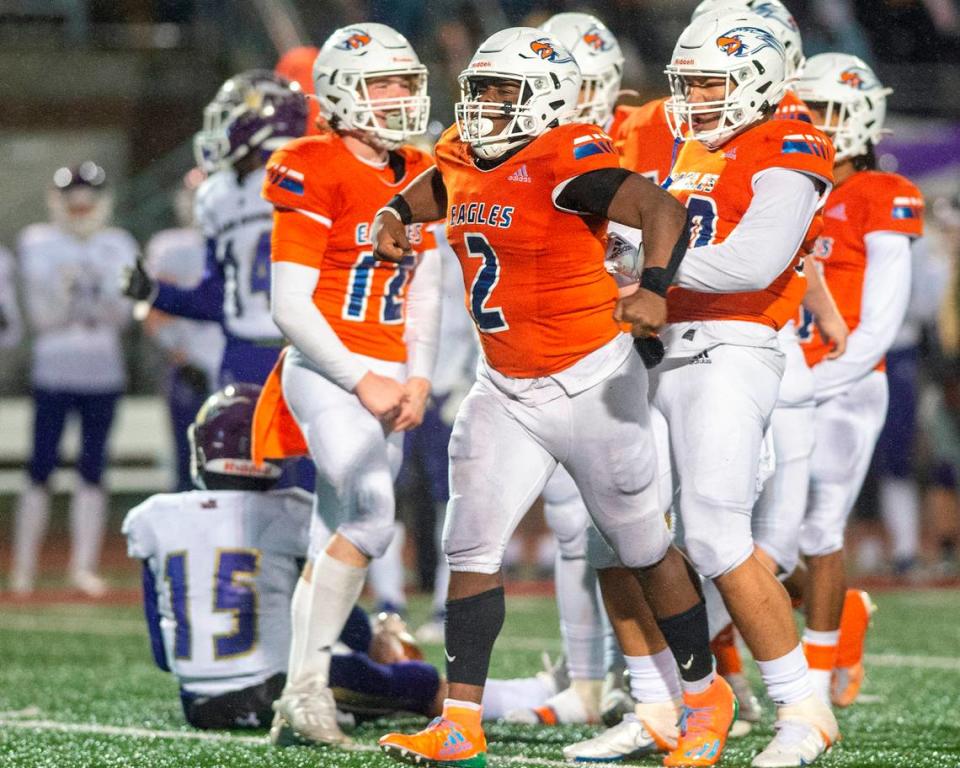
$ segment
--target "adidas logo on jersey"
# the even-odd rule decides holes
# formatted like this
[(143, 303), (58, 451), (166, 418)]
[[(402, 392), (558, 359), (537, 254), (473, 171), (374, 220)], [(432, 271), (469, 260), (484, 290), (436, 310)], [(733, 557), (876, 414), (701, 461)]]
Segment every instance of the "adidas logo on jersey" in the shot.
[(712, 361), (709, 357), (708, 350), (705, 350), (691, 358), (690, 363), (691, 365), (702, 364), (712, 364)]
[(839, 203), (839, 204), (831, 208), (824, 213), (826, 217), (843, 221), (847, 221), (847, 216), (845, 208), (845, 203)]
[(507, 181), (527, 183), (532, 183), (532, 177), (529, 175), (525, 163), (515, 172), (507, 177)]

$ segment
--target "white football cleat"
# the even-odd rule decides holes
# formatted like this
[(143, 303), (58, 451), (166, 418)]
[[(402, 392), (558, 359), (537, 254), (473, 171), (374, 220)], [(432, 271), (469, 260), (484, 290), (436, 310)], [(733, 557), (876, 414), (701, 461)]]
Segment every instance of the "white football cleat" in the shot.
[(332, 691), (325, 687), (317, 687), (309, 690), (283, 693), (279, 699), (272, 704), (276, 714), (270, 733), (270, 741), (279, 746), (288, 746), (298, 744), (324, 744), (340, 746), (352, 744), (352, 739), (344, 734), (339, 727), (336, 706)]
[(679, 732), (677, 726), (679, 715), (679, 702), (667, 702), (654, 704), (637, 704), (634, 712), (628, 713), (619, 724), (590, 739), (563, 748), (564, 759), (573, 762), (612, 762), (632, 759), (659, 752), (668, 752), (676, 748)]
[(619, 669), (609, 670), (605, 677), (601, 694), (600, 707), (600, 713), (601, 721), (608, 727), (612, 727), (621, 722), (624, 716), (634, 711), (636, 703), (630, 693), (628, 676), (625, 670)]
[(445, 636), (445, 627), (443, 619), (433, 619), (419, 627), (414, 634), (417, 641), (423, 644), (430, 645), (443, 645)]
[(71, 575), (69, 580), (72, 587), (79, 591), (87, 597), (96, 598), (101, 598), (105, 596), (108, 590), (107, 584), (102, 578), (90, 571), (77, 571)]
[(832, 711), (815, 693), (798, 703), (779, 707), (775, 724), (776, 735), (766, 748), (754, 758), (751, 764), (754, 768), (790, 768), (810, 765), (822, 755), (826, 753), (839, 738), (839, 729)]
[(578, 681), (550, 697), (539, 707), (507, 711), (504, 719), (508, 722), (547, 725), (570, 724), (594, 724), (600, 722), (598, 709), (600, 681)]

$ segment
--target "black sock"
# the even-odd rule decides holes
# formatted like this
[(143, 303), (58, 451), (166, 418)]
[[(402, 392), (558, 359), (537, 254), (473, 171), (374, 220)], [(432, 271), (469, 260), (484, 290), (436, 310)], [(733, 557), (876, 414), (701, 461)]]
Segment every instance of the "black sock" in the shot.
[(479, 686), (483, 686), (486, 681), (493, 646), (503, 624), (505, 616), (505, 603), (503, 586), (473, 596), (446, 602), (445, 633), (445, 652), (448, 682)]
[(658, 625), (668, 644), (679, 667), (681, 678), (686, 681), (692, 682), (703, 679), (713, 671), (713, 659), (709, 646), (709, 632), (707, 622), (706, 605), (702, 600), (685, 612), (657, 621)]

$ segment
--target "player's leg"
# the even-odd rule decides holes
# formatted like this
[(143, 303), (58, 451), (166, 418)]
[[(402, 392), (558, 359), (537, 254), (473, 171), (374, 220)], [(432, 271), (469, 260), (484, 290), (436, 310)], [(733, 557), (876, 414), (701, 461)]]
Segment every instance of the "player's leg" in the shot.
[(812, 759), (825, 750), (836, 733), (836, 724), (830, 711), (815, 699), (787, 594), (777, 578), (754, 556), (751, 523), (763, 437), (779, 391), (783, 357), (775, 350), (724, 345), (712, 349), (695, 364), (680, 360), (660, 370), (654, 402), (669, 421), (672, 454), (681, 487), (680, 506), (686, 549), (699, 573), (715, 582), (727, 608), (759, 666), (767, 691), (778, 708), (778, 722), (794, 724), (782, 727), (767, 749), (757, 758), (758, 765), (771, 764), (782, 745), (782, 735), (801, 728), (815, 742), (804, 759)]
[(271, 705), (283, 688), (286, 677), (282, 674), (278, 674), (257, 685), (215, 696), (201, 696), (181, 690), (181, 702), (187, 722), (194, 727), (201, 729), (257, 729), (265, 727), (270, 721), (273, 714)]
[(368, 572), (369, 585), (374, 599), (377, 611), (402, 614), (406, 613), (405, 570), (403, 560), (403, 552), (406, 540), (406, 529), (402, 522), (395, 521), (393, 538), (385, 553), (381, 556), (371, 561)]
[(70, 513), (72, 548), (69, 572), (72, 584), (88, 595), (101, 596), (106, 590), (106, 584), (96, 575), (106, 522), (107, 498), (101, 482), (106, 460), (107, 443), (120, 393), (77, 395), (77, 405), (81, 420), (82, 446), (78, 464), (78, 481), (71, 500)]
[[(283, 372), (284, 396), (305, 438), (318, 470), (315, 514), (322, 516), (333, 533), (320, 553), (313, 558), (309, 576), (309, 590), (299, 628), (306, 634), (299, 667), (289, 670), (286, 688), (276, 707), (279, 715), (301, 736), (317, 742), (343, 743), (346, 739), (336, 726), (334, 704), (328, 685), (331, 650), (361, 592), (370, 559), (383, 555), (393, 536), (394, 509), (393, 480), (400, 463), (401, 435), (384, 436), (382, 425), (351, 395), (308, 367), (295, 355), (287, 354)], [(386, 375), (399, 375), (400, 371), (374, 360), (370, 364)]]
[[(875, 371), (859, 382), (847, 392), (819, 405), (816, 414), (816, 443), (811, 465), (811, 477), (808, 504), (800, 540), (809, 573), (805, 592), (806, 624), (804, 640), (818, 695), (829, 702), (831, 676), (837, 663), (837, 647), (846, 591), (843, 551), (845, 525), (869, 467), (874, 446), (883, 423), (887, 405), (887, 388), (885, 375)], [(863, 666), (852, 671), (858, 678), (849, 682), (858, 690)]]
[[(595, 525), (614, 550), (622, 564), (633, 571), (656, 623), (648, 629), (647, 641), (665, 642), (679, 665), (685, 705), (705, 714), (692, 720), (675, 749), (666, 759), (667, 765), (686, 760), (686, 753), (709, 744), (703, 764), (711, 764), (718, 759), (734, 714), (734, 699), (728, 685), (715, 675), (709, 645), (706, 611), (697, 576), (678, 550), (672, 544), (660, 498), (660, 478), (647, 395), (647, 374), (638, 356), (631, 354), (614, 374), (601, 384), (572, 398), (573, 428), (569, 454), (563, 461), (576, 482)], [(637, 615), (643, 620), (642, 608), (637, 607)]]
[(33, 446), (31, 459), (28, 467), (29, 483), (19, 498), (15, 514), (11, 587), (13, 593), (26, 594), (33, 590), (40, 552), (49, 520), (50, 496), (46, 484), (57, 464), (59, 444), (72, 400), (69, 393), (36, 389), (33, 394), (34, 407)]
[[(518, 415), (528, 415), (532, 421), (549, 420), (557, 402), (539, 406), (510, 400), (485, 378), (480, 378), (462, 404), (455, 423), (450, 444), (451, 495), (442, 544), (451, 570), (445, 625), (445, 651), (449, 692), (441, 719), (417, 735), (388, 734), (379, 741), (385, 751), (400, 758), (411, 753), (424, 760), (439, 762), (475, 760), (478, 764), (485, 761), (486, 743), (481, 724), (481, 703), (492, 649), (505, 615), (501, 567), (503, 552), (514, 529), (541, 491), (557, 462), (518, 420)], [(455, 756), (443, 743), (459, 744)]]

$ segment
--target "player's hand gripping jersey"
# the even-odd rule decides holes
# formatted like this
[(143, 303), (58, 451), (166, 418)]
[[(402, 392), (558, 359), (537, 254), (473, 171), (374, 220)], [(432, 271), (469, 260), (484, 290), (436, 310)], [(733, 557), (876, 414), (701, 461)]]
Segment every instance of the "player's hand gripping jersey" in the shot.
[(432, 163), (427, 155), (407, 145), (391, 153), (394, 162), (378, 169), (354, 156), (334, 133), (294, 140), (271, 156), (263, 189), (264, 198), (278, 208), (300, 212), (279, 235), (275, 226), (272, 258), (276, 261), (290, 261), (321, 270), (313, 300), (342, 342), (352, 352), (384, 360), (402, 362), (408, 358), (404, 342), (405, 294), (422, 252), (435, 248), (435, 238), (425, 225), (412, 225), (408, 233), (416, 255), (405, 258), (400, 265), (375, 259), (369, 238), (370, 226), (378, 209)]
[[(722, 243), (737, 227), (753, 200), (755, 183), (760, 174), (771, 169), (795, 170), (822, 181), (827, 189), (831, 183), (834, 152), (829, 140), (812, 126), (793, 120), (770, 120), (741, 133), (713, 152), (697, 140), (685, 142), (678, 155), (666, 187), (669, 192), (687, 206), (691, 222), (691, 249)], [(668, 307), (670, 323), (690, 321), (735, 320), (760, 323), (778, 329), (795, 316), (806, 289), (800, 246), (811, 237), (809, 229), (802, 241), (796, 243), (797, 255), (787, 268), (765, 289), (732, 293), (709, 293), (676, 286), (670, 289)], [(819, 226), (815, 218), (810, 227)]]
[(605, 219), (563, 212), (554, 205), (555, 189), (565, 181), (593, 170), (620, 166), (610, 138), (594, 125), (565, 125), (545, 132), (489, 172), (477, 167), (469, 147), (460, 140), (455, 126), (447, 130), (436, 146), (437, 165), (447, 191), (447, 238), (456, 253), (464, 273), (467, 307), (478, 329), (486, 359), (497, 372), (515, 378), (537, 378), (562, 371), (615, 337), (620, 331), (612, 316), (617, 297), (616, 285), (603, 267)]
[(660, 185), (668, 177), (677, 149), (677, 144), (669, 126), (664, 108), (667, 98), (660, 98), (635, 108), (618, 108), (617, 114), (627, 111), (626, 117), (611, 130), (615, 147), (621, 155), (621, 165), (625, 168), (643, 175)]
[[(860, 171), (832, 191), (826, 202), (823, 214), (824, 226), (813, 250), (817, 268), (821, 269), (840, 312), (851, 331), (857, 328), (861, 319), (867, 260), (867, 236), (873, 233), (890, 233), (907, 235), (910, 239), (922, 236), (924, 203), (921, 193), (910, 181), (896, 174), (873, 171)], [(811, 315), (804, 313), (799, 331), (808, 365), (813, 366), (822, 361), (831, 349), (816, 329)], [(882, 358), (876, 369), (883, 370), (885, 364)]]

